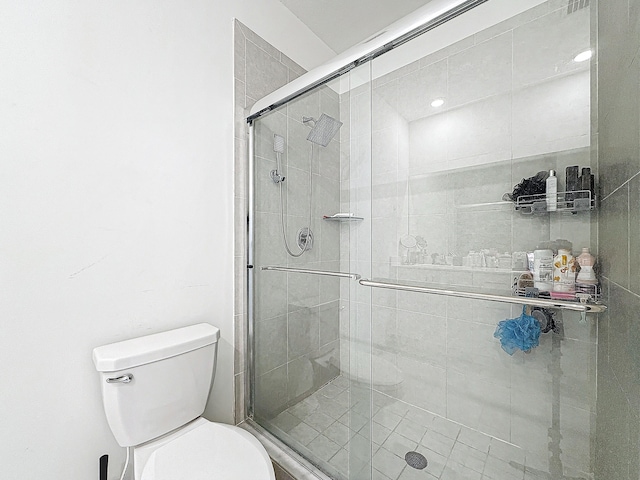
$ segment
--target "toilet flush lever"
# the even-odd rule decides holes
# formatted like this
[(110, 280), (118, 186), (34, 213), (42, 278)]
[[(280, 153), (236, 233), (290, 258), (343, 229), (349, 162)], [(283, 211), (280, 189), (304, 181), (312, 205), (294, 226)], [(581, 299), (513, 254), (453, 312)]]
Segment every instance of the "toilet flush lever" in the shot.
[(131, 374), (126, 374), (121, 376), (112, 378), (107, 378), (106, 381), (108, 383), (130, 383), (133, 379), (133, 375)]

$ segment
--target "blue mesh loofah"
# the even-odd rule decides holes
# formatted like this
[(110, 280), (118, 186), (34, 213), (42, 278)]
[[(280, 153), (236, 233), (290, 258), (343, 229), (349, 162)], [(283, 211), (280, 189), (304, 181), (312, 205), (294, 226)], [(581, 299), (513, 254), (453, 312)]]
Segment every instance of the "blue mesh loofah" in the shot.
[(517, 318), (505, 320), (499, 322), (493, 337), (500, 339), (503, 350), (511, 356), (518, 349), (523, 351), (527, 351), (539, 345), (539, 339), (541, 331), (539, 322), (533, 317), (525, 313), (525, 307), (523, 308), (522, 314)]

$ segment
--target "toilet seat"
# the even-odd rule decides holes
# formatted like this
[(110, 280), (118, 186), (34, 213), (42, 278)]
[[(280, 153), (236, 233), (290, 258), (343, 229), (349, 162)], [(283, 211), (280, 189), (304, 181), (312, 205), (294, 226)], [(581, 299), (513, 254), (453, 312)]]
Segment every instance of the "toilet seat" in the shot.
[(134, 452), (135, 480), (275, 480), (273, 468), (267, 452), (257, 439), (247, 432), (235, 426), (211, 422), (200, 418), (170, 435), (135, 448)]

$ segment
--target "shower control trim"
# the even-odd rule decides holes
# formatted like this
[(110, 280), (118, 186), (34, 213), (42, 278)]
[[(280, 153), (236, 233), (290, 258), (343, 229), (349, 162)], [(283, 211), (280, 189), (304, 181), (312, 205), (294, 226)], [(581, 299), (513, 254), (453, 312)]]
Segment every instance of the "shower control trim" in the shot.
[(285, 181), (285, 176), (280, 175), (276, 169), (270, 171), (270, 176), (272, 180), (275, 184), (278, 184)]
[(126, 374), (118, 377), (108, 378), (106, 379), (106, 383), (130, 383), (133, 379), (133, 375), (131, 374)]

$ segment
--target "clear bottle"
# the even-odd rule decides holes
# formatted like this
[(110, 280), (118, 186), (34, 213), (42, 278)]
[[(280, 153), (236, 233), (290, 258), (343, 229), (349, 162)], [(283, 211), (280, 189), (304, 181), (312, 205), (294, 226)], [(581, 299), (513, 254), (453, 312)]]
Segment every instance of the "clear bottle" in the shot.
[(580, 270), (577, 276), (576, 283), (585, 284), (597, 284), (598, 282), (593, 268), (596, 262), (596, 258), (590, 253), (590, 249), (587, 247), (583, 247), (581, 255), (578, 256), (576, 260), (580, 266)]
[(557, 179), (555, 170), (549, 170), (549, 176), (546, 181), (546, 197), (547, 211), (557, 211)]
[(559, 249), (558, 254), (554, 259), (553, 290), (557, 292), (568, 292), (570, 293), (575, 291), (576, 275), (576, 271), (575, 258), (572, 256), (570, 251), (565, 249)]

